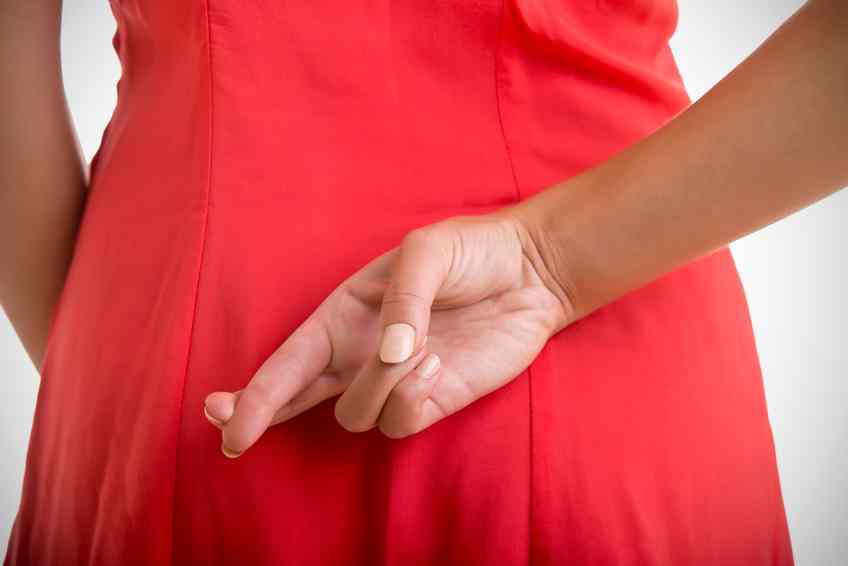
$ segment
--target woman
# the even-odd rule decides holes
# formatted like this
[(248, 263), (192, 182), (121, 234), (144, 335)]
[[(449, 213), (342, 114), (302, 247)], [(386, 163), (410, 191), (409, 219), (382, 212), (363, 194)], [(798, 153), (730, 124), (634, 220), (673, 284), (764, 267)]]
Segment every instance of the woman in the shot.
[(7, 2), (2, 13), (4, 75), (14, 77), (4, 99), (2, 170), (10, 172), (3, 222), (2, 303), (42, 376), (21, 502), (5, 564), (225, 564), (793, 564), (751, 323), (728, 243), (824, 197), (848, 182), (848, 125), (840, 104), (848, 94), (847, 9), (840, 0), (812, 0), (713, 90), (691, 107), (667, 44), (678, 16), (674, 0), (248, 3), (201, 1), (110, 0), (118, 25), (113, 44), (122, 66), (117, 105), (87, 177), (64, 102), (57, 54), (60, 1)]

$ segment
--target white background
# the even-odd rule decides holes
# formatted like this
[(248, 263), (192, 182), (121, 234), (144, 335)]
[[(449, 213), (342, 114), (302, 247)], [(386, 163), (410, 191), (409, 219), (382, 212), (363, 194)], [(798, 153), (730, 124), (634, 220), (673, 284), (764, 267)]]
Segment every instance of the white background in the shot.
[[(848, 555), (848, 456), (848, 382), (845, 378), (848, 371), (848, 309), (843, 291), (848, 284), (844, 268), (846, 235), (839, 222), (848, 220), (848, 191), (843, 191), (731, 245), (747, 293), (763, 370), (785, 501), (797, 564), (802, 565), (837, 565)], [(696, 100), (744, 58), (802, 3), (797, 0), (679, 0), (680, 22), (671, 44), (691, 97)], [(110, 43), (115, 25), (107, 0), (77, 0), (64, 2), (62, 53), (66, 90), (86, 157), (90, 160), (99, 143), (102, 131), (114, 107), (120, 67)], [(0, 418), (0, 551), (4, 552), (19, 500), (28, 440), (39, 379), (5, 316), (0, 315), (0, 394), (3, 403)]]

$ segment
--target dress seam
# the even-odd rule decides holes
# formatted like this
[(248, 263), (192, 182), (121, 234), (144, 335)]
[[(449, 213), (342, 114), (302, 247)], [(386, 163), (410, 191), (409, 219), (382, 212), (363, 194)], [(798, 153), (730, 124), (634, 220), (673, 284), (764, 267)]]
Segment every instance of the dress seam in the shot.
[(206, 251), (213, 166), (213, 141), (214, 131), (213, 126), (214, 106), (210, 11), (209, 6), (210, 0), (204, 0), (207, 38), (208, 90), (208, 145), (207, 178), (204, 200), (198, 264), (195, 280), (193, 305), (188, 335), (188, 345), (183, 375), (182, 389), (178, 405), (177, 416), (178, 422), (176, 434), (171, 520), (171, 549), (170, 564), (174, 564), (175, 548), (175, 521), (177, 502), (176, 484), (177, 486), (180, 448), (180, 442), (183, 428), (182, 419), (186, 388), (194, 338), (194, 330), (199, 308), (199, 290)]
[[(503, 23), (507, 0), (502, 0), (497, 30), (494, 59), (494, 87), (495, 99), (498, 122), (515, 191), (517, 201), (521, 201), (522, 197), (512, 154), (508, 141), (504, 124), (500, 98), (499, 77), (499, 65), (503, 31)], [(531, 564), (532, 559), (533, 507), (533, 479), (534, 475), (533, 462), (534, 445), (533, 418), (532, 361), (526, 370), (528, 381), (528, 490), (528, 507), (527, 511), (528, 531), (527, 565)]]
[(499, 72), (499, 68), (498, 64), (500, 57), (500, 51), (502, 40), (502, 30), (506, 0), (502, 0), (495, 51), (494, 74), (495, 100), (500, 131), (507, 157), (507, 160), (513, 180), (517, 201), (522, 198), (512, 155), (505, 130), (500, 100), (500, 92), (498, 76)]

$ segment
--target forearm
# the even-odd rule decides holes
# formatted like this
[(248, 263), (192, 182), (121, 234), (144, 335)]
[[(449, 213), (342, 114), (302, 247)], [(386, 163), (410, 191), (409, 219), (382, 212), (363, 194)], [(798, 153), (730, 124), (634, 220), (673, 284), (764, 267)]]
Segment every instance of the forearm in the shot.
[(540, 193), (512, 207), (524, 228), (537, 267), (574, 311), (574, 321), (626, 292), (814, 202), (848, 184), (848, 4), (840, 0), (809, 2), (745, 61), (700, 100), (657, 132), (589, 171)]
[(84, 203), (87, 180), (87, 171), (65, 98), (59, 56), (60, 0), (0, 0), (0, 74), (3, 78), (3, 87), (0, 91), (0, 205), (0, 302), (34, 364), (40, 370), (50, 320), (68, 268)]

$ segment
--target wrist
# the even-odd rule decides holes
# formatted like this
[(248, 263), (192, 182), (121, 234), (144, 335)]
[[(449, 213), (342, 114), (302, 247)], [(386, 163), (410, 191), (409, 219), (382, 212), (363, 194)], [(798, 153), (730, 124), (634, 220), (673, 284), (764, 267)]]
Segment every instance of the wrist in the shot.
[(548, 220), (541, 202), (529, 199), (501, 209), (498, 214), (508, 219), (519, 240), (524, 256), (549, 292), (557, 298), (562, 311), (554, 330), (554, 334), (582, 317), (578, 294), (569, 270), (576, 263), (569, 259), (571, 250), (555, 241), (554, 232), (547, 229)]
[(604, 231), (611, 221), (605, 215), (609, 207), (609, 196), (604, 193), (608, 185), (601, 181), (598, 170), (590, 170), (548, 188), (507, 208), (506, 212), (513, 218), (525, 254), (546, 286), (559, 300), (566, 315), (563, 327), (583, 318), (607, 302), (616, 292), (610, 278), (610, 267), (605, 254), (598, 254), (597, 250), (607, 249), (608, 234)]

